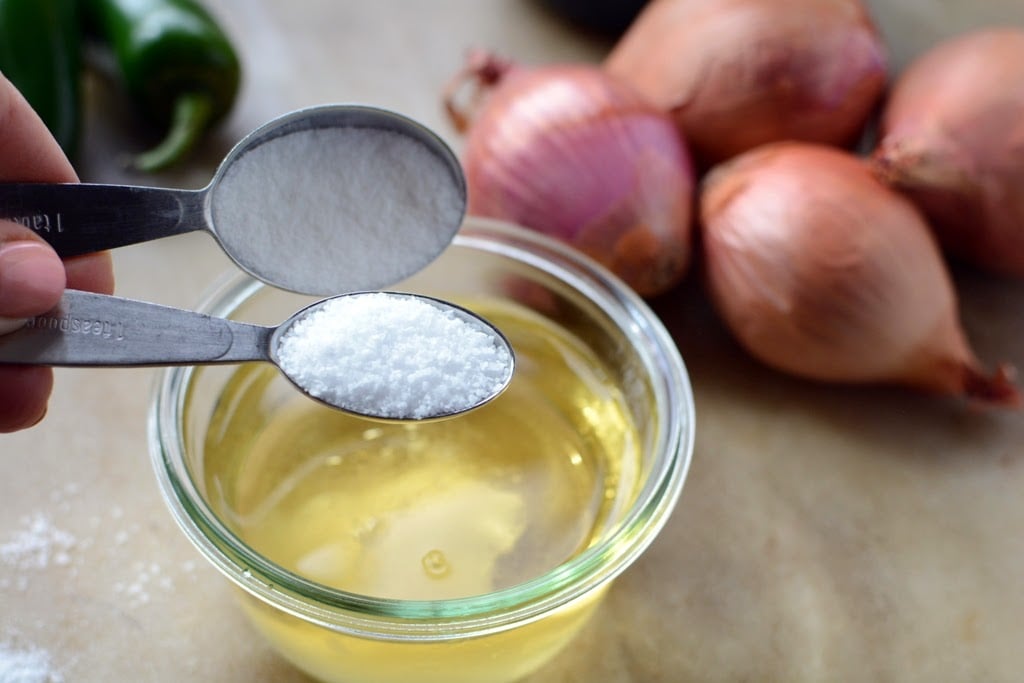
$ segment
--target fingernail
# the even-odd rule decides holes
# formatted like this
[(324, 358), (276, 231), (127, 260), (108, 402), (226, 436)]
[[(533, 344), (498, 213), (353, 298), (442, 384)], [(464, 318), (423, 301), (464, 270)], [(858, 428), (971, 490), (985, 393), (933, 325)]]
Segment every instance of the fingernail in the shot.
[(27, 322), (27, 319), (21, 318), (14, 318), (0, 317), (0, 336), (19, 329)]
[(15, 318), (44, 312), (56, 304), (65, 285), (65, 271), (62, 263), (47, 245), (29, 241), (15, 241), (0, 246), (0, 316)]

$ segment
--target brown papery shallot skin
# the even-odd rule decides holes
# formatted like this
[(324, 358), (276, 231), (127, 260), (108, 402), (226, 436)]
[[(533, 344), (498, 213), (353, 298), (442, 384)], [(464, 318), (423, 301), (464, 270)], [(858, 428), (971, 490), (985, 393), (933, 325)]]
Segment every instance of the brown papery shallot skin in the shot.
[(948, 253), (994, 273), (1024, 277), (1024, 29), (998, 28), (974, 31), (943, 42), (915, 60), (897, 80), (883, 114), (880, 144), (872, 156), (876, 171), (883, 180), (907, 194), (924, 211)]
[(810, 143), (782, 142), (755, 149), (717, 168), (706, 177), (699, 198), (709, 292), (724, 321), (745, 348), (764, 363), (797, 376), (830, 382), (900, 384), (941, 394), (960, 395), (991, 404), (1016, 405), (1021, 400), (1005, 369), (987, 377), (966, 341), (957, 316), (955, 292), (935, 238), (913, 204), (875, 179), (864, 161), (842, 150)]
[(467, 180), (469, 214), (506, 220), (564, 241), (606, 266), (643, 297), (666, 292), (684, 277), (691, 259), (695, 174), (689, 151), (670, 118), (629, 87), (614, 80), (596, 65), (564, 64), (522, 68), (483, 52), (474, 52), (453, 85), (472, 79), (477, 84), (477, 108), (467, 116), (456, 104), (452, 87), (445, 102), (455, 126), (469, 131), (461, 158)]
[(701, 164), (710, 165), (765, 143), (788, 139), (847, 146), (856, 142), (885, 89), (887, 78), (887, 56), (884, 43), (861, 0), (656, 0), (648, 4), (604, 61), (607, 71), (634, 86), (657, 105), (672, 112)]

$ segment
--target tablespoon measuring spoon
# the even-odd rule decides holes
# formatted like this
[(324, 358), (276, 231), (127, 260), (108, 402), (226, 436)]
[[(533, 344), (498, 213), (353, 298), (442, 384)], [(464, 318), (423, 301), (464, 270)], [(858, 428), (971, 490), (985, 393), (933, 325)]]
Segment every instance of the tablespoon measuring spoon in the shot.
[[(29, 320), (22, 329), (0, 336), (0, 363), (73, 367), (150, 366), (220, 364), (260, 361), (272, 363), (303, 393), (320, 402), (349, 413), (386, 420), (425, 420), (452, 416), (478, 407), (498, 396), (507, 387), (514, 370), (514, 354), (505, 336), (480, 316), (451, 303), (421, 295), (395, 292), (357, 292), (324, 299), (305, 307), (277, 326), (261, 326), (152, 303), (76, 290), (65, 290), (59, 305), (49, 313)], [(322, 321), (332, 304), (361, 302), (384, 312), (389, 305), (423, 306), (452, 321), (442, 329), (456, 330), (448, 345), (469, 339), (477, 354), (452, 370), (444, 342), (438, 346), (407, 329), (392, 330), (399, 339), (403, 334), (419, 348), (414, 370), (394, 379), (387, 368), (374, 370), (378, 380), (350, 371), (351, 390), (329, 372), (320, 372), (315, 361), (305, 365), (302, 347), (296, 355), (294, 338), (308, 336), (310, 328), (331, 323)], [(355, 356), (374, 353), (374, 363), (408, 368), (408, 351), (388, 353), (388, 349), (364, 349)], [(423, 370), (461, 378), (456, 391), (437, 389), (443, 382), (417, 382)], [(292, 359), (282, 363), (282, 351), (291, 345)], [(388, 297), (383, 303), (369, 297)], [(325, 378), (329, 391), (322, 391)]]
[(451, 149), (429, 129), (395, 112), (368, 106), (332, 104), (296, 110), (259, 127), (244, 138), (226, 155), (207, 186), (198, 190), (82, 183), (0, 183), (0, 218), (13, 219), (33, 229), (64, 258), (194, 231), (207, 230), (237, 265), (256, 278), (281, 289), (318, 296), (389, 287), (421, 269), (446, 248), (461, 225), (466, 210), (466, 185), (460, 164)]

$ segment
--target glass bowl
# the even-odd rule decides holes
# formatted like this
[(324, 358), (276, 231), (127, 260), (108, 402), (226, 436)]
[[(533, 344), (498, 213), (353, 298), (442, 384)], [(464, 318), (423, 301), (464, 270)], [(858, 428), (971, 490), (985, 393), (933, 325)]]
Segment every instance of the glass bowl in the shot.
[[(489, 220), (469, 218), (452, 244), (431, 266), (391, 289), (420, 292), (459, 303), (491, 320), (509, 337), (516, 354), (516, 376), (508, 390), (489, 405), (452, 420), (420, 423), (371, 422), (343, 415), (303, 398), (266, 363), (172, 368), (159, 372), (149, 419), (149, 444), (160, 488), (175, 519), (200, 552), (234, 584), (244, 613), (279, 653), (316, 679), (344, 683), (501, 683), (526, 677), (565, 647), (593, 613), (613, 580), (643, 553), (669, 518), (684, 484), (694, 445), (694, 405), (688, 376), (673, 340), (645, 303), (615, 277), (578, 252), (534, 232)], [(274, 325), (312, 300), (237, 275), (220, 284), (199, 310), (252, 323)]]

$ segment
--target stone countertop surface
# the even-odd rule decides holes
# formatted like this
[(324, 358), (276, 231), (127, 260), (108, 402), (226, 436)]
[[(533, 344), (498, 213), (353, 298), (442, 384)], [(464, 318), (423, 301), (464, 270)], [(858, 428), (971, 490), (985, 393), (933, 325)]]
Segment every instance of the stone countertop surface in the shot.
[[(698, 419), (694, 461), (679, 505), (657, 542), (615, 584), (606, 602), (573, 646), (530, 679), (529, 683), (696, 681), (1020, 681), (1024, 656), (1024, 414), (979, 411), (897, 390), (821, 386), (776, 374), (751, 360), (728, 338), (693, 279), (652, 303), (678, 341), (693, 381)], [(0, 653), (32, 652), (47, 656), (53, 682), (196, 681), (296, 683), (309, 680), (272, 653), (241, 618), (227, 584), (184, 538), (160, 498), (147, 451), (146, 419), (155, 370), (59, 370), (47, 420), (33, 429), (0, 438)], [(526, 63), (601, 59), (611, 43), (563, 24), (528, 0), (289, 0), (208, 0), (213, 10), (237, 40), (247, 74), (236, 110), (189, 163), (163, 176), (131, 176), (117, 165), (122, 150), (140, 148), (143, 133), (118, 93), (101, 77), (89, 78), (86, 145), (78, 167), (83, 180), (201, 188), (234, 140), (270, 118), (298, 107), (332, 101), (359, 102), (391, 108), (433, 127), (458, 150), (462, 144), (440, 106), (440, 92), (472, 46), (488, 47)], [(116, 250), (119, 295), (190, 308), (231, 265), (206, 234), (195, 233)], [(935, 40), (966, 28), (998, 22), (1024, 24), (1024, 5), (1017, 0), (874, 0), (873, 7), (897, 67)], [(1024, 365), (1024, 284), (957, 272), (964, 326), (982, 360)]]

